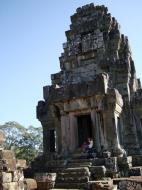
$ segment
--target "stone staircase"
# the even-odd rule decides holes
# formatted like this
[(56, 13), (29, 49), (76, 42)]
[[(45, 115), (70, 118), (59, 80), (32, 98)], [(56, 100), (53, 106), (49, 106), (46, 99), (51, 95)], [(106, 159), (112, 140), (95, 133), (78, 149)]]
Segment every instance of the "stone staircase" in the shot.
[[(125, 184), (128, 181), (129, 177), (134, 176), (142, 176), (142, 156), (138, 155), (139, 156), (132, 156), (117, 158), (119, 157), (99, 158), (90, 158), (90, 159), (81, 154), (77, 154), (65, 159), (51, 159), (45, 162), (44, 163), (44, 170), (42, 174), (39, 174), (45, 176), (45, 175), (56, 174), (56, 180), (54, 181), (51, 179), (50, 183), (51, 187), (57, 189), (80, 189), (103, 190), (112, 190), (121, 189), (119, 184), (123, 184), (126, 180)], [(47, 187), (47, 182), (49, 185), (49, 181), (44, 179), (45, 180), (41, 180), (39, 184), (41, 184), (42, 188), (38, 188), (38, 190), (44, 190), (43, 186), (44, 187)], [(37, 171), (35, 172), (39, 172), (41, 171)], [(53, 182), (52, 186), (51, 182)], [(118, 179), (120, 180), (115, 180)], [(44, 185), (42, 184), (45, 183)]]
[[(96, 190), (95, 183), (97, 187), (98, 190), (98, 186), (100, 190), (102, 188), (109, 189), (117, 189), (115, 184), (113, 186), (113, 182), (110, 178), (106, 178), (106, 174), (107, 170), (105, 166), (105, 165), (109, 165), (106, 160), (104, 158), (102, 159), (100, 158), (90, 159), (83, 157), (82, 158), (82, 154), (79, 154), (74, 156), (74, 154), (72, 157), (65, 160), (56, 160), (48, 161), (48, 170), (52, 173), (56, 173), (57, 175), (55, 184), (55, 188), (58, 189), (92, 189)], [(116, 163), (112, 163), (110, 161), (108, 162), (112, 165)], [(111, 169), (110, 164), (108, 167)], [(112, 168), (115, 169), (115, 168), (116, 167)], [(99, 179), (99, 184), (98, 182)]]
[(88, 167), (76, 167), (72, 168), (68, 168), (63, 170), (59, 173), (58, 172), (55, 186), (57, 188), (71, 188), (88, 189), (89, 187), (89, 183), (90, 173)]

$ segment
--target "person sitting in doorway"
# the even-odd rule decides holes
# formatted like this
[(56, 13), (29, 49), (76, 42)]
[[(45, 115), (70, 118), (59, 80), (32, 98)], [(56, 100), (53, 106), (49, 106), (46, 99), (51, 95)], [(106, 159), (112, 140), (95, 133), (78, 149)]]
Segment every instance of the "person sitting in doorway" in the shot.
[(81, 147), (82, 147), (83, 152), (87, 152), (93, 148), (93, 140), (90, 138), (88, 138), (87, 141), (84, 142)]
[(93, 139), (92, 138), (88, 138), (87, 141), (88, 149), (92, 149), (93, 147)]
[(94, 152), (93, 145), (93, 139), (92, 138), (88, 138), (87, 142), (88, 142), (87, 152), (88, 154), (87, 158), (92, 158), (96, 157), (96, 153)]

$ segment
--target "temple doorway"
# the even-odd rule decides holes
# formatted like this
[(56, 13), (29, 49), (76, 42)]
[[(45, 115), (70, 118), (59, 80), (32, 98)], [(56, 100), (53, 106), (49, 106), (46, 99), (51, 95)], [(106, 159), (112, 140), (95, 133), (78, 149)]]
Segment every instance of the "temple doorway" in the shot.
[(92, 126), (91, 115), (87, 114), (89, 115), (81, 115), (77, 117), (78, 129), (78, 144), (80, 148), (81, 146), (88, 138), (92, 138)]

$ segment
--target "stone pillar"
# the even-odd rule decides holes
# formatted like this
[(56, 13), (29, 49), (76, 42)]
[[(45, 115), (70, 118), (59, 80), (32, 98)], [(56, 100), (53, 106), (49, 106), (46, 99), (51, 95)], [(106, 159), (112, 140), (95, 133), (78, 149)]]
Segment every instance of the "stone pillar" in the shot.
[(98, 153), (101, 149), (100, 139), (99, 126), (99, 120), (97, 114), (98, 113), (94, 110), (92, 110), (91, 113), (91, 117), (93, 129), (93, 137), (94, 145)]
[(50, 131), (48, 127), (48, 124), (44, 124), (46, 123), (42, 124), (43, 130), (43, 150), (44, 154), (49, 154), (50, 152)]
[(70, 147), (70, 152), (73, 152), (78, 146), (78, 130), (77, 121), (77, 117), (72, 114), (69, 115), (70, 121), (70, 145), (69, 149)]
[(114, 119), (111, 121), (115, 122), (113, 123), (114, 127), (114, 135), (117, 137), (113, 139), (114, 141), (114, 146), (115, 144), (114, 149), (114, 153), (119, 154), (121, 154), (122, 150), (120, 143), (119, 135), (119, 131), (118, 127), (120, 127), (118, 124), (118, 120), (119, 114), (118, 116), (115, 112), (114, 115)]
[(108, 147), (107, 145), (108, 150), (112, 152), (115, 156), (119, 156), (119, 155), (123, 154), (123, 151), (120, 145), (119, 140), (118, 131), (117, 126), (118, 128), (117, 115), (116, 116), (115, 112), (111, 111), (108, 111), (104, 113), (105, 117), (105, 123), (106, 139), (107, 143)]
[(61, 118), (61, 127), (62, 141), (62, 154), (65, 156), (67, 156), (69, 152), (70, 140), (70, 127), (69, 116), (67, 115), (62, 115)]
[(99, 123), (99, 127), (100, 141), (100, 145), (102, 148), (102, 145), (104, 150), (105, 146), (105, 139), (104, 126), (104, 120), (103, 115), (101, 111), (97, 112), (98, 121)]

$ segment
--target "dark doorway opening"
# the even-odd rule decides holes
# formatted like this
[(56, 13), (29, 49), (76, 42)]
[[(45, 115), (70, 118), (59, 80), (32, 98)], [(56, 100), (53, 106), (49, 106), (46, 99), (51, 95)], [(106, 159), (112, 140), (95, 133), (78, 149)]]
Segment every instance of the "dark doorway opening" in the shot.
[(88, 138), (92, 138), (92, 127), (91, 116), (89, 115), (81, 115), (77, 117), (78, 127), (78, 141), (79, 147), (86, 141), (87, 141)]

